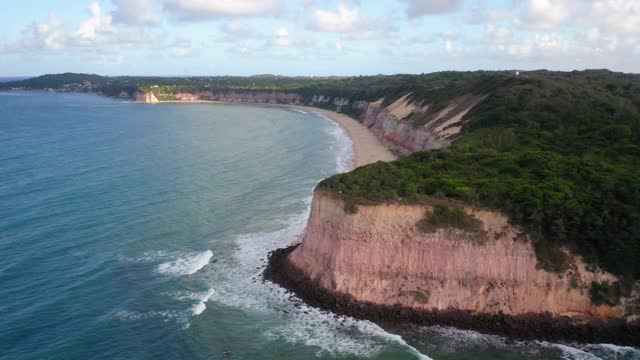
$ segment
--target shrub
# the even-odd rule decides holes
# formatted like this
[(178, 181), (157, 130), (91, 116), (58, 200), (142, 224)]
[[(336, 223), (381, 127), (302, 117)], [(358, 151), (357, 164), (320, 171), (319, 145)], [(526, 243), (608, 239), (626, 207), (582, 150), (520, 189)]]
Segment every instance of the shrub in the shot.
[(593, 304), (598, 306), (605, 305), (614, 306), (618, 304), (620, 299), (621, 293), (620, 287), (617, 282), (610, 285), (607, 281), (599, 282), (593, 281), (591, 285), (590, 292), (590, 297)]
[(469, 215), (461, 208), (445, 206), (446, 205), (435, 205), (432, 211), (426, 213), (424, 218), (417, 223), (417, 228), (421, 231), (427, 233), (431, 233), (441, 228), (448, 227), (452, 227), (471, 232), (477, 232), (483, 227), (480, 221)]

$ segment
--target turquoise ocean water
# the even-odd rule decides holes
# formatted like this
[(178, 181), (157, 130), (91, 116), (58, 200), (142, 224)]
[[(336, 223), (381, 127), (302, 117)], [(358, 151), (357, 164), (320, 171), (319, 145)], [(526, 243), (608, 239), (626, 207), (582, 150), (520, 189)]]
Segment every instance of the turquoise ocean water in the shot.
[(201, 104), (142, 105), (94, 95), (38, 93), (0, 93), (0, 359), (420, 359), (640, 359), (638, 350), (607, 345), (556, 344), (541, 342), (516, 342), (504, 338), (442, 327), (392, 327), (338, 317), (299, 304), (292, 295), (272, 284), (262, 282), (259, 276), (269, 251), (292, 243), (304, 229), (313, 188), (323, 178), (350, 168), (351, 145), (344, 131), (327, 119), (308, 112), (253, 106)]

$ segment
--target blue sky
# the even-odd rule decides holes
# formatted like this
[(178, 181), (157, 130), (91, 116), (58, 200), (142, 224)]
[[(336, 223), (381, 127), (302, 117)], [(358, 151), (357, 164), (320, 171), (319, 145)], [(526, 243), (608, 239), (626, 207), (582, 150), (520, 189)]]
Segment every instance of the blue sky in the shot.
[(0, 76), (33, 75), (71, 71), (115, 75), (246, 75), (266, 73), (289, 75), (354, 75), (433, 72), (444, 70), (510, 69), (540, 69), (569, 70), (591, 68), (608, 68), (615, 71), (640, 72), (640, 0), (398, 0), (378, 1), (322, 0), (58, 0), (54, 1), (22, 0), (4, 7), (0, 15)]

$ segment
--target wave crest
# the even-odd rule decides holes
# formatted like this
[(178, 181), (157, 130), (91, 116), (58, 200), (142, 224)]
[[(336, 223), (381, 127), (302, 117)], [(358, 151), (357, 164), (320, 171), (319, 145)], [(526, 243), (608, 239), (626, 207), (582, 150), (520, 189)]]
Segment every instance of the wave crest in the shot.
[(212, 250), (207, 250), (199, 253), (180, 257), (178, 259), (160, 264), (157, 268), (157, 272), (161, 274), (172, 275), (191, 275), (197, 272), (208, 264), (213, 255)]

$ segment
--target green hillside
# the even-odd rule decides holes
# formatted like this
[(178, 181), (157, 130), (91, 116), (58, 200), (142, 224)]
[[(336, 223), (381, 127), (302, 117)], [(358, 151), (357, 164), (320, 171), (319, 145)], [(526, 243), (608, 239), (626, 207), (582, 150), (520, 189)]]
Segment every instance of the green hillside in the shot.
[(597, 71), (555, 73), (541, 71), (512, 81), (504, 82), (484, 101), (467, 114), (461, 137), (448, 149), (420, 152), (391, 163), (379, 163), (359, 168), (349, 173), (334, 176), (323, 181), (318, 188), (340, 192), (352, 202), (389, 201), (420, 202), (435, 198), (461, 200), (469, 203), (501, 210), (509, 215), (511, 221), (527, 229), (535, 241), (538, 256), (544, 268), (561, 272), (570, 264), (558, 247), (565, 245), (584, 257), (592, 264), (627, 278), (640, 279), (640, 76)]

